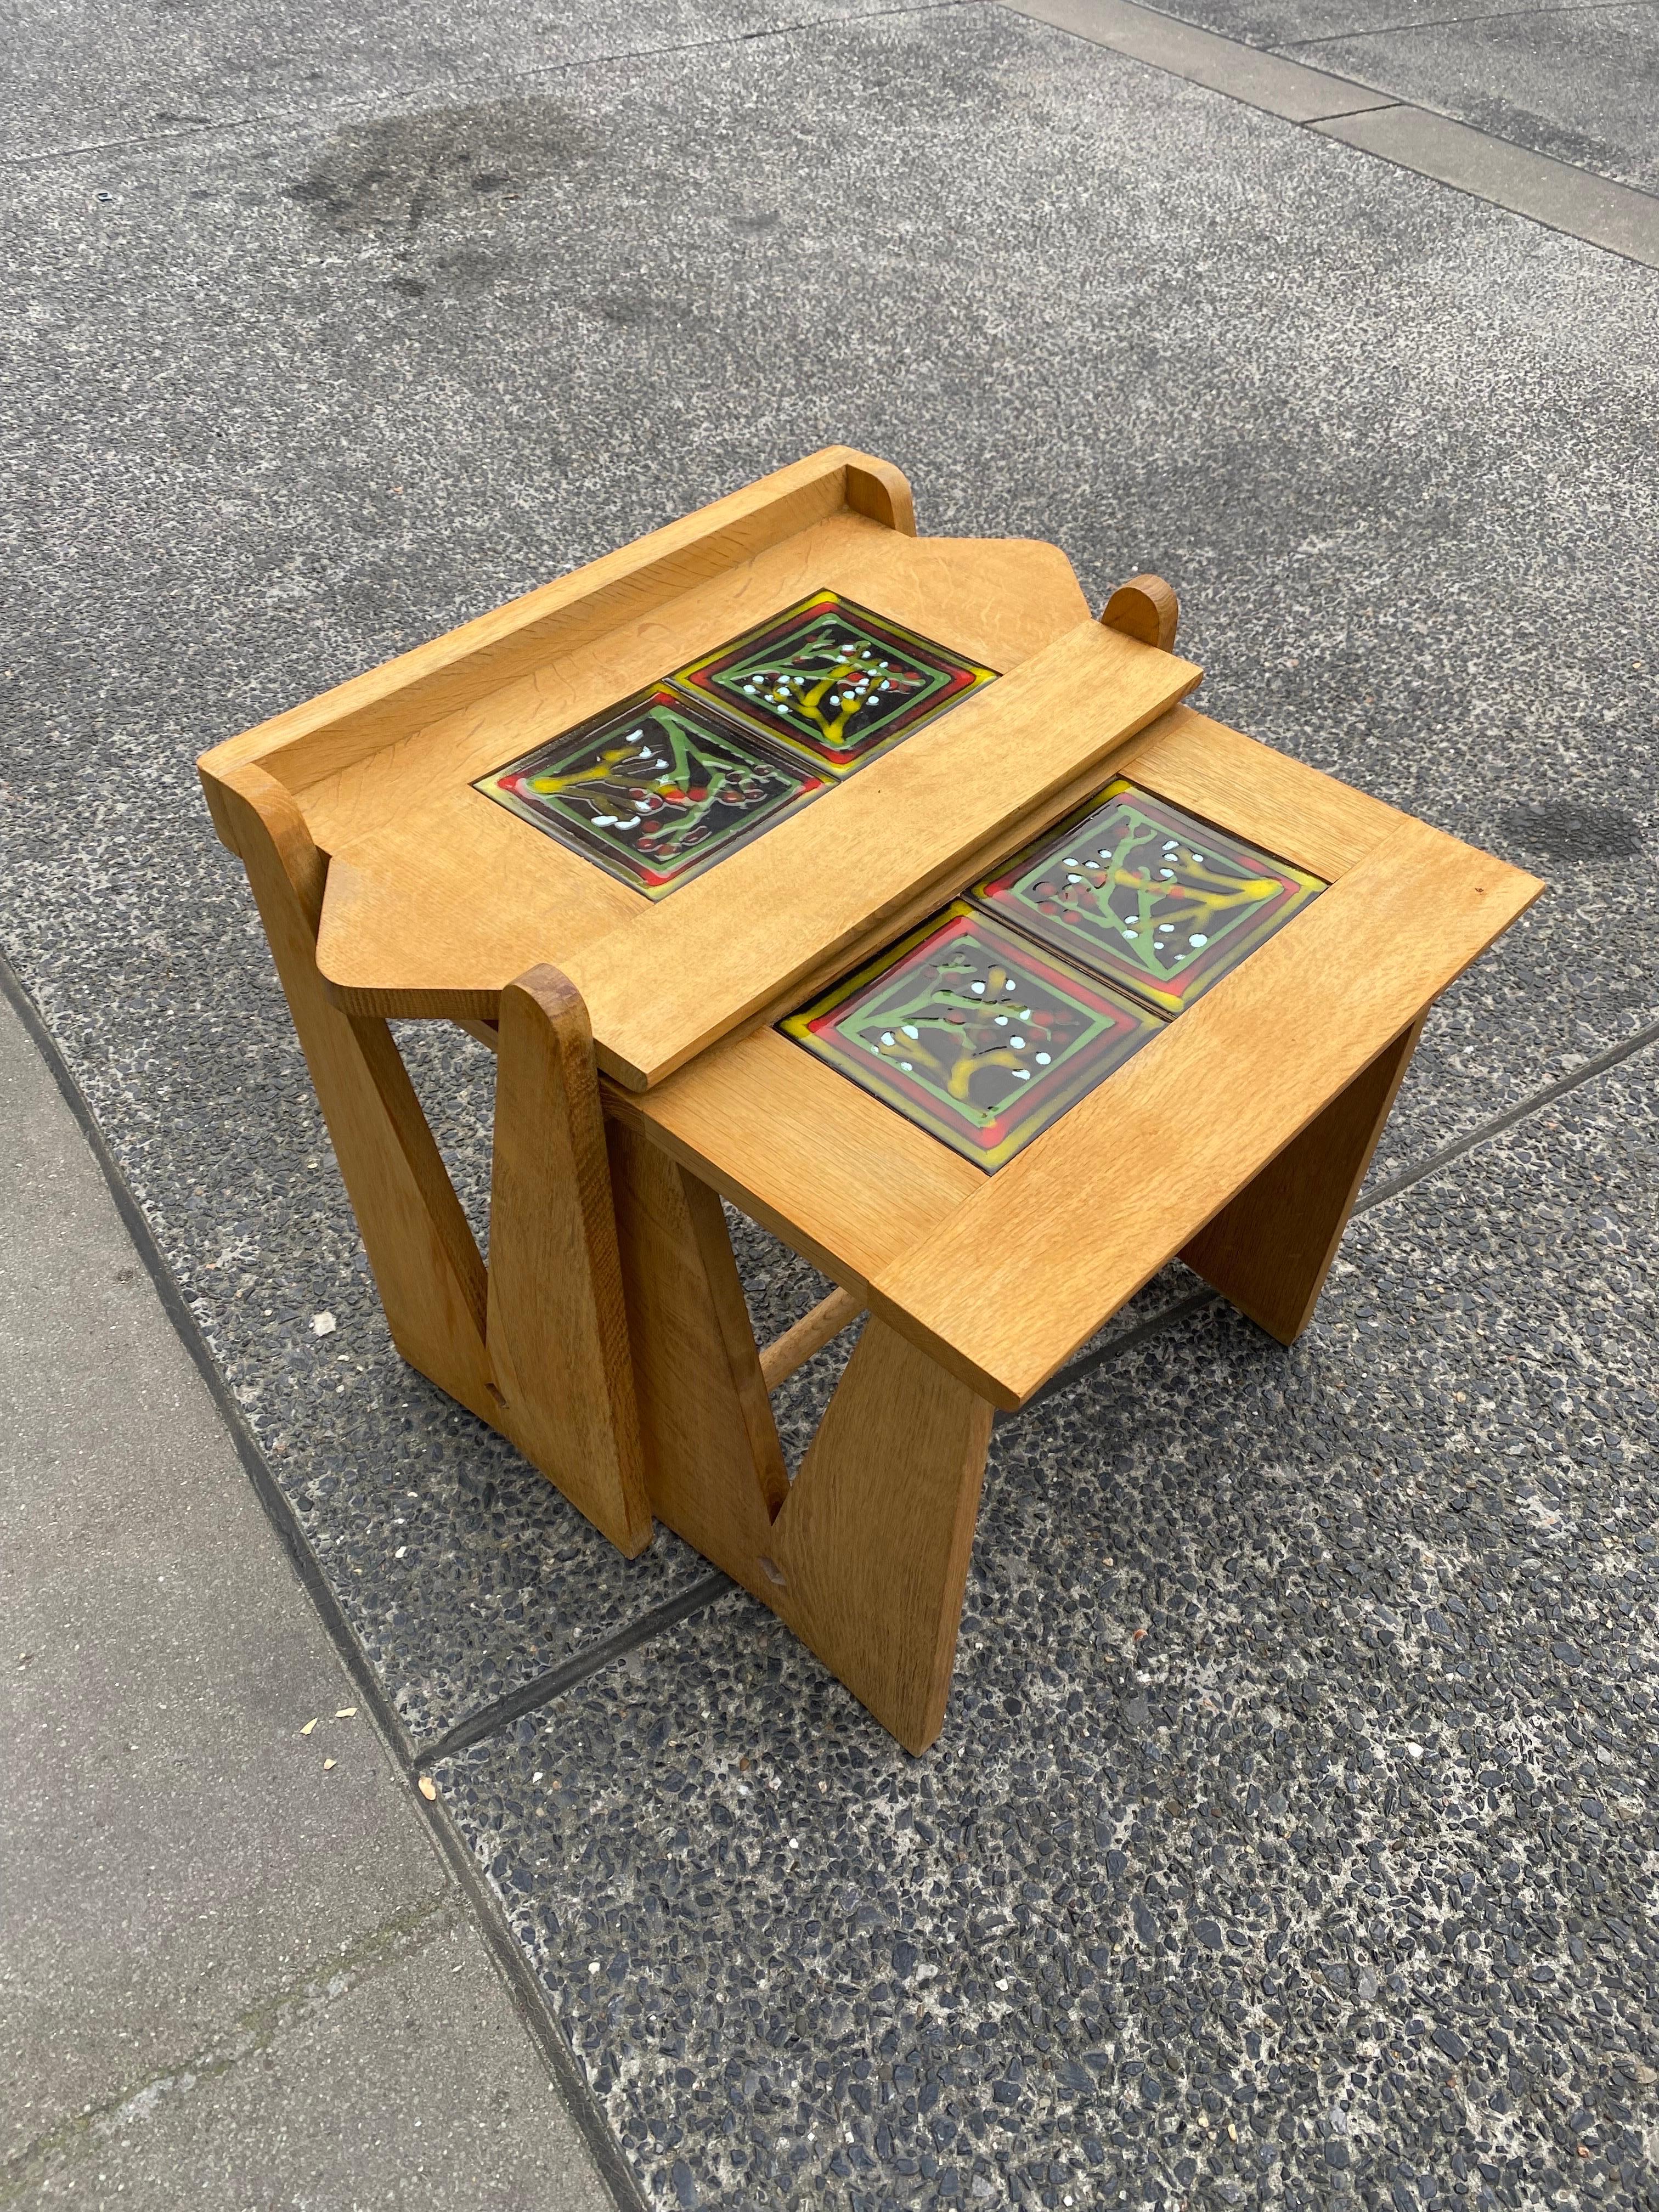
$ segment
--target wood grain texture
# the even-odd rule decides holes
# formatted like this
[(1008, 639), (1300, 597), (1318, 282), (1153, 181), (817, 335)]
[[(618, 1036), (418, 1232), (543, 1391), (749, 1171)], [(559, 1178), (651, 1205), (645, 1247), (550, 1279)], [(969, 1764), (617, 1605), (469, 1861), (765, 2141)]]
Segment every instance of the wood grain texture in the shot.
[(1384, 1049), (1228, 1203), (1182, 1253), (1182, 1260), (1243, 1312), (1288, 1346), (1310, 1322), (1353, 1205), (1426, 1019), (1424, 1016)]
[(865, 1309), (860, 1294), (836, 1289), (807, 1314), (760, 1351), (760, 1365), (763, 1380), (769, 1393), (775, 1392), (786, 1379), (853, 1323)]
[[(473, 780), (821, 586), (844, 590), (981, 664), (1010, 671), (1087, 619), (1087, 605), (1068, 564), (1055, 548), (1024, 543), (917, 540), (854, 514), (838, 514), (483, 700), (303, 790), (300, 797), (315, 836), (334, 856), (332, 886), (320, 933), (319, 959), (340, 1003), (356, 1011), (410, 1015), (488, 1015), (501, 983), (540, 958), (567, 968), (576, 951), (650, 909), (642, 896), (470, 788)], [(476, 896), (480, 881), (493, 887), (487, 903)]]
[(769, 1548), (771, 1521), (789, 1488), (777, 1434), (718, 1196), (648, 1141), (614, 1121), (607, 1128), (612, 1188), (649, 1498), (655, 1514), (686, 1541), (757, 1595), (769, 1599), (769, 1586), (758, 1562)]
[(919, 1754), (935, 1740), (943, 1723), (991, 1426), (993, 1409), (903, 1338), (874, 1319), (866, 1325), (771, 1534), (771, 1558), (782, 1577), (768, 1601), (905, 1748)]
[(983, 1188), (985, 1178), (969, 1163), (769, 1028), (709, 1052), (643, 1097), (604, 1087), (605, 1110), (673, 1155), (843, 1287), (861, 1294), (866, 1281), (933, 1233), (956, 1208)]
[(214, 748), (201, 759), (204, 777), (254, 760), (295, 791), (468, 704), (534, 668), (640, 617), (711, 575), (848, 505), (848, 465), (859, 472), (859, 495), (872, 507), (880, 504), (873, 486), (884, 489), (890, 507), (903, 480), (890, 465), (847, 447), (835, 446), (787, 467)]
[(1018, 1407), (1153, 1272), (1176, 1254), (1389, 1044), (1543, 889), (1533, 878), (1409, 819), (1115, 1074), (984, 1185), (930, 1239), (870, 1281), (871, 1307), (1000, 1406)]
[(325, 866), (289, 793), (256, 765), (228, 768), (216, 783), (219, 812), (244, 863), (396, 1345), (404, 1358), (483, 1420), (495, 1419), (483, 1341), (487, 1289), (482, 1259), (386, 1023), (344, 1014), (329, 1000), (314, 965), (314, 931), (325, 890)]
[(1166, 580), (1153, 574), (1142, 574), (1128, 580), (1110, 595), (1101, 617), (1102, 623), (1146, 644), (1173, 652), (1178, 627), (1179, 611), (1176, 595)]
[(1152, 725), (1118, 757), (1115, 770), (1189, 811), (1331, 883), (1336, 880), (1412, 817), (1182, 704)]
[(555, 969), (539, 967), (501, 993), (492, 1175), (487, 1338), (498, 1425), (580, 1511), (629, 1557), (643, 1551), (652, 1534), (634, 1393), (629, 1342), (591, 1035), (580, 998)]
[(828, 979), (994, 838), (1018, 832), (1033, 808), (1110, 754), (1200, 679), (1192, 665), (1092, 623), (1079, 628), (697, 879), (571, 958), (566, 968), (589, 1006), (601, 1067), (625, 1087), (646, 1091), (751, 1015)]

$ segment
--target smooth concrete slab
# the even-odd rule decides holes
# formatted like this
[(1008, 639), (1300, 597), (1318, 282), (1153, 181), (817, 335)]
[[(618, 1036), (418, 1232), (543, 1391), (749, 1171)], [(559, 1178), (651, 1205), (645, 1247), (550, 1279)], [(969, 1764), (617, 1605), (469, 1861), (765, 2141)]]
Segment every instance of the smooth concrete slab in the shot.
[(1314, 130), (1654, 269), (1659, 266), (1659, 198), (1504, 141), (1444, 116), (1407, 106), (1395, 106), (1312, 125)]
[(1296, 50), (1298, 58), (1359, 80), (1386, 95), (1438, 112), (1515, 146), (1651, 194), (1659, 190), (1659, 4), (1577, 10), (1544, 10), (1318, 41)]
[(1127, 0), (1018, 0), (1019, 12), (1293, 121), (1307, 122), (1387, 103), (1391, 95), (1370, 90), (1352, 80), (1265, 52)]
[[(1495, 13), (1490, 0), (1173, 0), (1167, 13), (1248, 43), (1279, 47), (1328, 39), (1491, 16)], [(1606, 0), (1559, 0), (1559, 12), (1577, 15), (1606, 5)], [(1319, 58), (1311, 52), (1307, 58), (1313, 64)]]
[(0, 1810), (0, 2194), (9, 2204), (75, 2191), (76, 2201), (179, 2203), (181, 2175), (199, 2166), (202, 2202), (356, 2202), (359, 2145), (386, 2203), (434, 2151), (475, 2162), (483, 2202), (599, 2207), (604, 2195), (454, 1881), (262, 1510), (212, 1401), (164, 1311), (77, 1125), (15, 1012), (0, 999), (0, 1607), (8, 1639), (0, 1673), (8, 1771)]

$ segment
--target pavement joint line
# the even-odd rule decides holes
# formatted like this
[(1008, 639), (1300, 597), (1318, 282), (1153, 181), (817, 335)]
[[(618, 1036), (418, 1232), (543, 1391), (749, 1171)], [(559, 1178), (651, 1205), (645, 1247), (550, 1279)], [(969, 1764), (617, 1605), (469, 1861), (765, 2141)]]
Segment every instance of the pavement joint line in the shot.
[(1659, 268), (1659, 196), (1527, 148), (1418, 102), (1395, 97), (1345, 73), (1322, 70), (1274, 49), (1255, 46), (1134, 0), (1000, 0), (1012, 11), (1264, 112), (1639, 266)]
[[(255, 1492), (374, 1724), (404, 1777), (416, 1778), (412, 1747), (395, 1709), (319, 1566), (298, 1521), (214, 1358), (204, 1332), (186, 1302), (153, 1231), (63, 1053), (3, 948), (0, 946), (0, 991), (35, 1044), (102, 1172), (116, 1210), (170, 1320), (218, 1411)], [(638, 2185), (550, 2005), (473, 1852), (442, 1807), (411, 1788), (410, 1796), (468, 1904), (520, 2021), (542, 2057), (561, 2100), (584, 2141), (602, 2185), (620, 2212), (650, 2212)]]
[(1292, 49), (1329, 43), (1347, 43), (1360, 39), (1401, 35), (1414, 32), (1474, 23), (1550, 15), (1576, 15), (1627, 9), (1633, 0), (1582, 0), (1583, 4), (1490, 9), (1440, 18), (1370, 27), (1361, 31), (1348, 30), (1281, 41), (1265, 50), (1287, 55)]
[(441, 1896), (392, 1916), (343, 1947), (337, 1957), (319, 1963), (302, 1978), (258, 1998), (194, 2053), (157, 2067), (143, 2078), (60, 2120), (8, 2157), (0, 2171), (0, 2207), (23, 2203), (54, 2154), (70, 2154), (93, 2137), (105, 2138), (133, 2122), (147, 2120), (167, 2094), (189, 2091), (200, 2081), (215, 2080), (268, 2050), (285, 2029), (318, 2016), (337, 2000), (465, 1924), (452, 1897)]
[(706, 1609), (735, 1587), (727, 1577), (717, 1572), (702, 1577), (678, 1596), (647, 1611), (623, 1629), (472, 1712), (416, 1754), (415, 1765), (421, 1771), (466, 1749), (554, 1699), (662, 1632)]

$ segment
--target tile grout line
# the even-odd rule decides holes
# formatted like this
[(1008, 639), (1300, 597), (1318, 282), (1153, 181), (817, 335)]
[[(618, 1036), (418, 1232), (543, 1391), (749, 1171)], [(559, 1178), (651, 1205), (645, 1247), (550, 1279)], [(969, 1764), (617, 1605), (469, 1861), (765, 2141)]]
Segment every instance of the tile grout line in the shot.
[[(76, 1076), (3, 948), (0, 948), (0, 990), (42, 1058), (102, 1174), (116, 1210), (166, 1312), (219, 1413), (250, 1483), (298, 1579), (397, 1766), (411, 1781), (417, 1773), (409, 1735), (331, 1586), (237, 1401)], [(585, 2075), (472, 1852), (444, 1809), (411, 1789), (410, 1794), (465, 1899), (522, 2025), (543, 2057), (562, 2104), (576, 2127), (617, 2212), (648, 2212), (648, 2208)]]
[[(1358, 32), (1349, 31), (1315, 35), (1306, 39), (1284, 41), (1281, 45), (1254, 50), (1279, 53), (1289, 58), (1293, 50), (1330, 43), (1345, 43), (1356, 39), (1403, 35), (1419, 31), (1476, 23), (1552, 15), (1577, 15), (1626, 9), (1632, 0), (1578, 0), (1578, 3), (1553, 6), (1526, 6), (1477, 11), (1472, 14), (1385, 26)], [(1154, 0), (1141, 0), (1156, 12), (1164, 15), (1170, 11), (1154, 6)], [(1170, 15), (1172, 21), (1183, 21), (1187, 19)]]

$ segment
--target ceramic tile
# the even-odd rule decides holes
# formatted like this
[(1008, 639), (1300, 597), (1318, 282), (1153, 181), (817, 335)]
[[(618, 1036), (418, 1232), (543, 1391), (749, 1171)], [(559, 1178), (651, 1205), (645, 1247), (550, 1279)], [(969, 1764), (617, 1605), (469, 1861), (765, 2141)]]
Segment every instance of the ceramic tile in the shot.
[(847, 774), (993, 679), (997, 672), (962, 659), (947, 649), (830, 589), (822, 589), (674, 674), (672, 681), (713, 696), (839, 776)]
[(782, 1024), (784, 1032), (988, 1172), (1006, 1162), (1163, 1027), (1160, 1018), (1037, 949), (992, 918), (959, 900)]
[(1061, 949), (1085, 968), (1126, 986), (1169, 1012), (1180, 1012), (1279, 928), (1325, 888), (1321, 882), (1118, 778), (1088, 808), (1017, 856), (1006, 870), (975, 886), (971, 895), (1016, 926)]
[(688, 699), (664, 683), (647, 688), (477, 781), (474, 787), (653, 899), (667, 895), (827, 787), (823, 778), (702, 702)]

